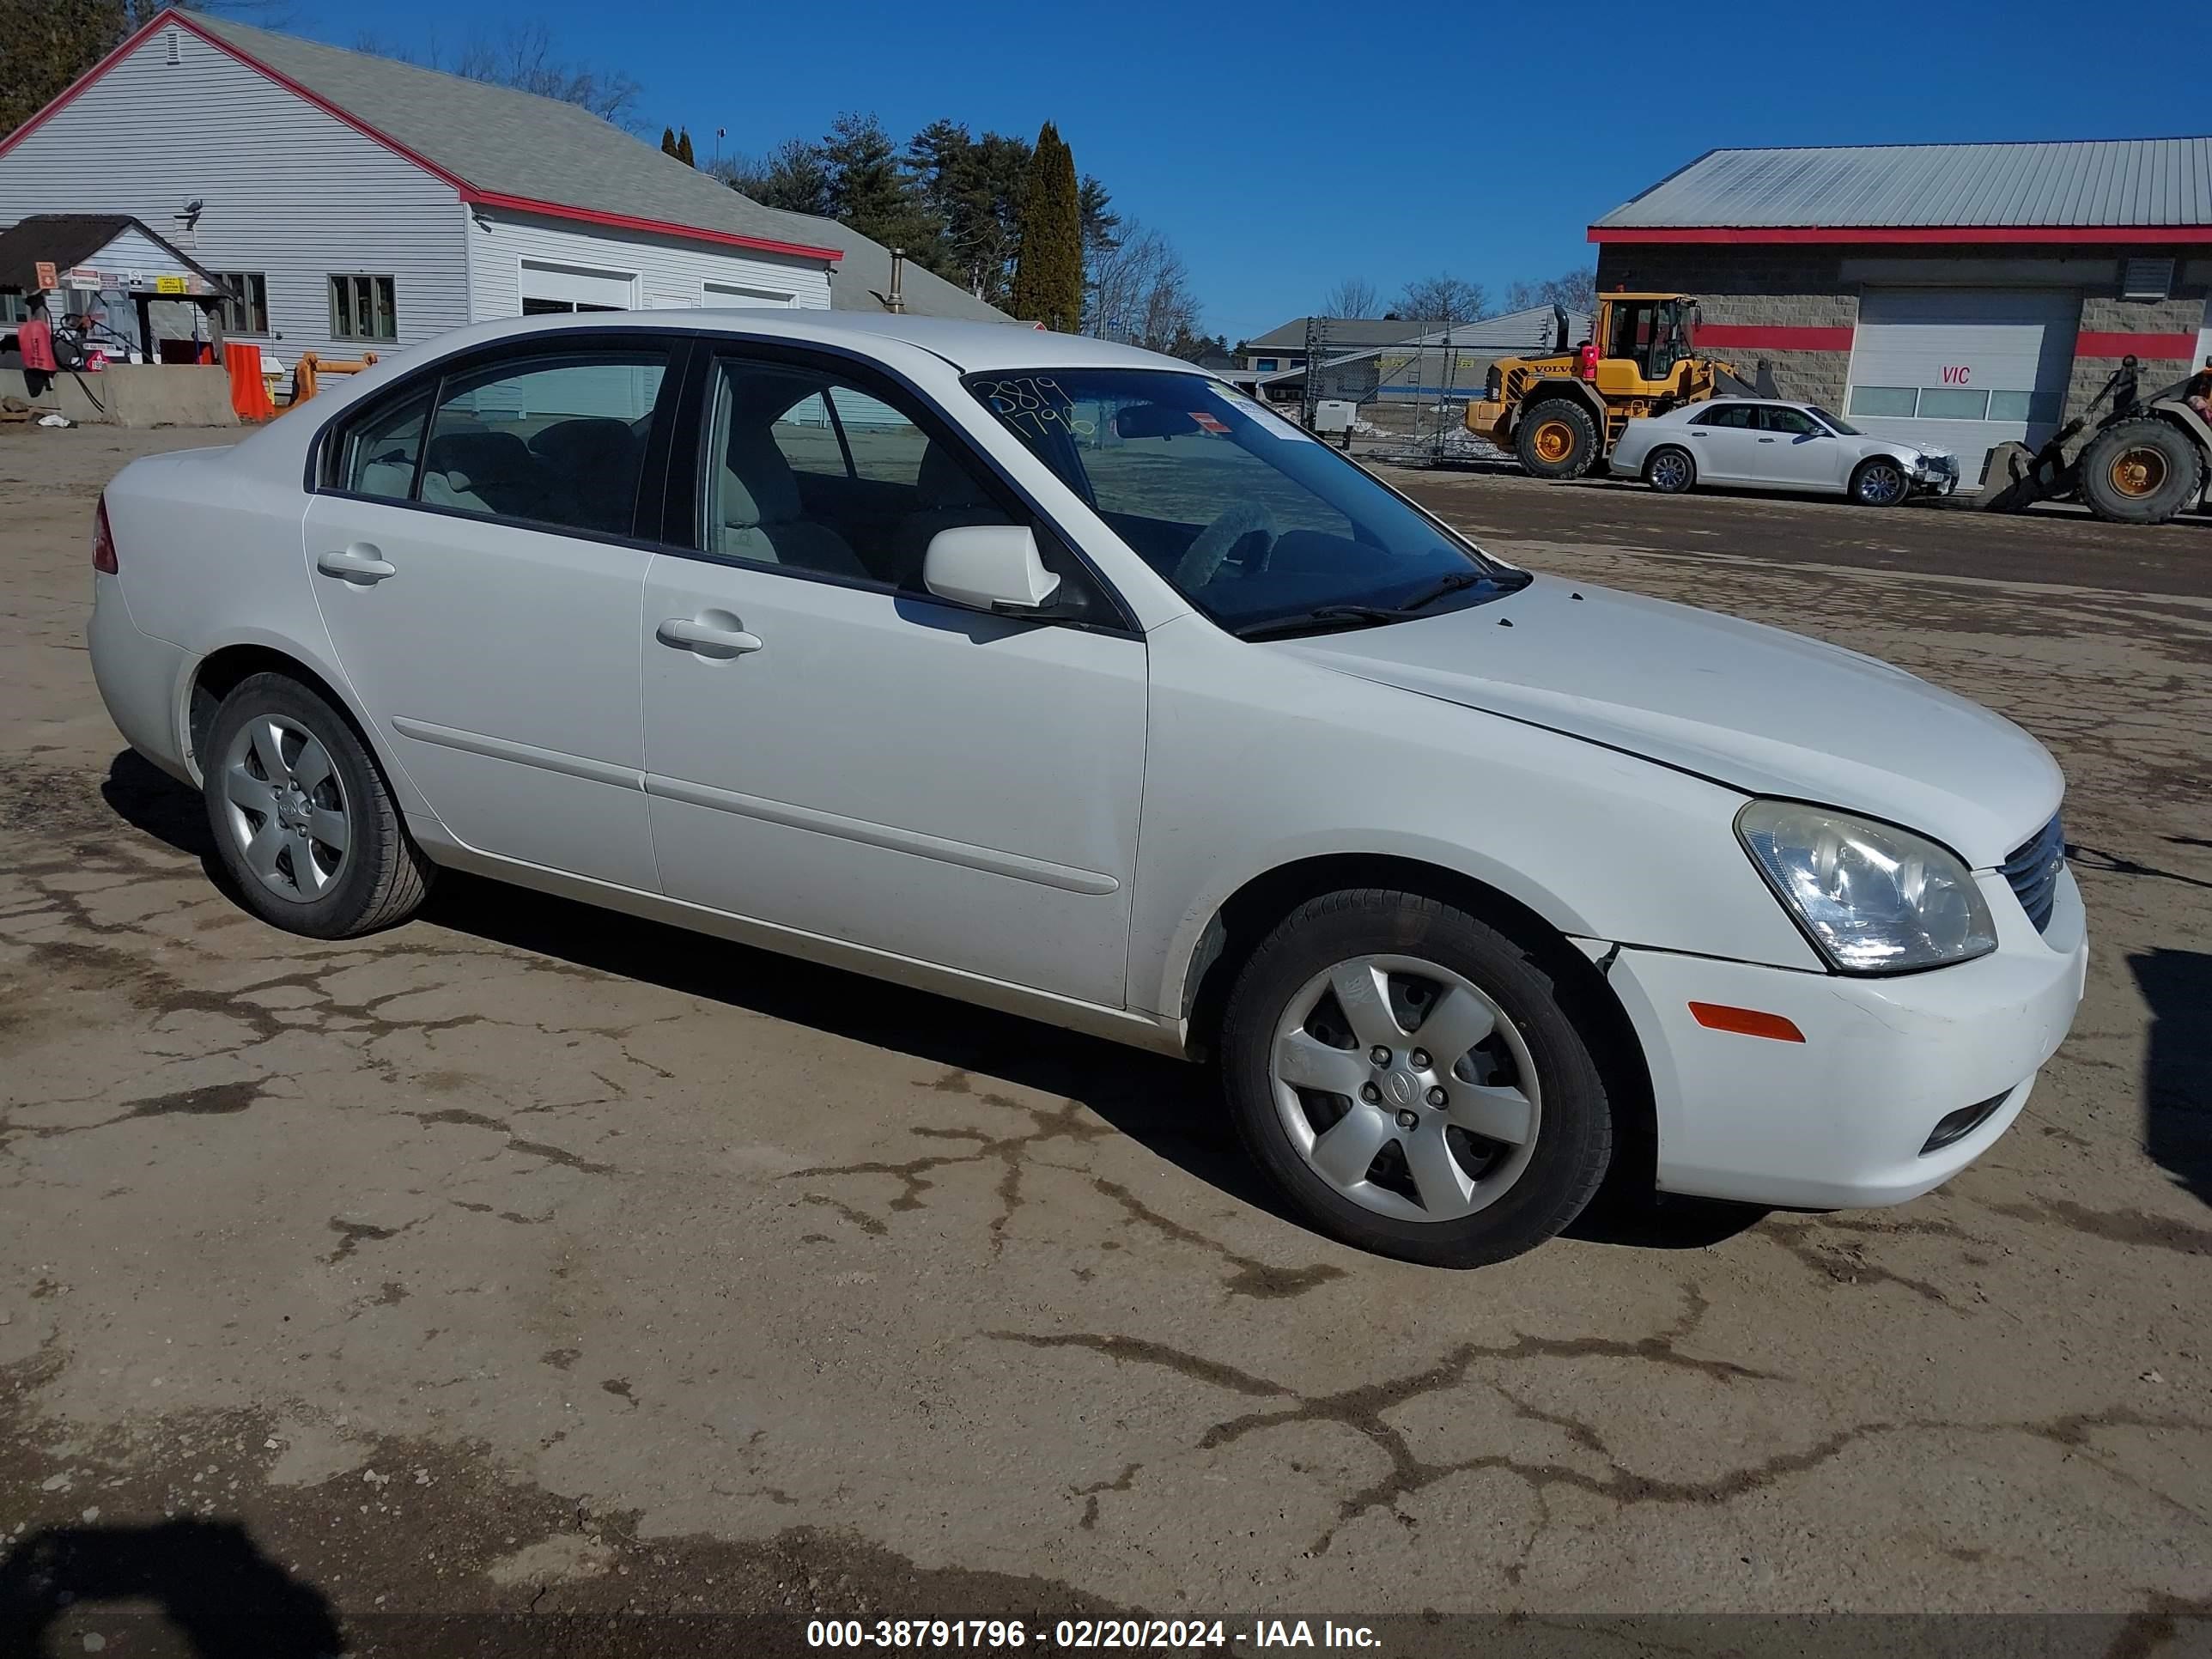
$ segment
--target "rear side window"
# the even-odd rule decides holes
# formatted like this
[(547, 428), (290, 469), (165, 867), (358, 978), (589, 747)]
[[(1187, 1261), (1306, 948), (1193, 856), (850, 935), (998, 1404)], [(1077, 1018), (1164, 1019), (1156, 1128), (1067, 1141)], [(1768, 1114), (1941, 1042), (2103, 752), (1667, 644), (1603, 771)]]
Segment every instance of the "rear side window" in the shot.
[(641, 474), (668, 360), (665, 350), (626, 346), (508, 362), (447, 378), (441, 385), (424, 451), (418, 498), (422, 504), (475, 515), (604, 533), (627, 534), (632, 530)]
[(411, 495), (430, 396), (426, 392), (375, 415), (349, 434), (343, 446), (339, 486), (349, 493), (391, 501), (407, 501)]

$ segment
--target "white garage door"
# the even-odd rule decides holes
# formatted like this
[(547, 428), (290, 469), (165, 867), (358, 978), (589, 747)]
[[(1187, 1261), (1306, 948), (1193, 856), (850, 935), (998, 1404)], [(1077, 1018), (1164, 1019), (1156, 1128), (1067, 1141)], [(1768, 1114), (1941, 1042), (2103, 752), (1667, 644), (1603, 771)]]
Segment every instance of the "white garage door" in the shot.
[(1974, 488), (1990, 447), (2009, 439), (2038, 447), (2054, 433), (2062, 417), (2079, 318), (2079, 295), (2071, 290), (1868, 289), (1862, 295), (1845, 410), (1848, 419), (1866, 431), (1948, 448), (1959, 457), (1963, 486)]
[(530, 315), (632, 308), (635, 279), (628, 273), (525, 260), (521, 263), (520, 286), (523, 314)]

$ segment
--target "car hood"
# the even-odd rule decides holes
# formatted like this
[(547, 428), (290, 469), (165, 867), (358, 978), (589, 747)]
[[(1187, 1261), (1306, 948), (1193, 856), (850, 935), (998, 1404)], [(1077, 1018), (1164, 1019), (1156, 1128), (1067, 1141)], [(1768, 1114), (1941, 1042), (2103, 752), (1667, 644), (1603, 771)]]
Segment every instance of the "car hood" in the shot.
[(2053, 816), (2064, 785), (2054, 760), (2034, 738), (1992, 712), (1870, 657), (1796, 635), (1687, 606), (1541, 577), (1505, 599), (1429, 618), (1273, 644), (1332, 670), (1613, 747), (1757, 794), (1807, 799), (1896, 823), (1944, 842), (1979, 869), (2002, 861)]

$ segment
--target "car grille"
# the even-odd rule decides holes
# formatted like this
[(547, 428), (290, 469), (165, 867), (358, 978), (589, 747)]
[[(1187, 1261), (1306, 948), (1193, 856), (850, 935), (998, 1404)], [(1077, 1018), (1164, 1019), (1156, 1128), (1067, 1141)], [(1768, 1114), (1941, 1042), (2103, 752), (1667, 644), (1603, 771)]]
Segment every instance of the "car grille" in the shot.
[(2046, 930), (2051, 919), (2058, 878), (2065, 865), (2065, 846), (2060, 817), (2055, 816), (2035, 836), (2013, 853), (1999, 867), (2029, 919), (2039, 933)]

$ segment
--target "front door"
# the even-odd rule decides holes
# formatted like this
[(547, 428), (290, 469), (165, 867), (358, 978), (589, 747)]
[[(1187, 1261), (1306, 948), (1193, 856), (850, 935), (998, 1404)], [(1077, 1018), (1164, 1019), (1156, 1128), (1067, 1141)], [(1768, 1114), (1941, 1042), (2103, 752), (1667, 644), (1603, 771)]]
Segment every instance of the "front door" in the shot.
[(1843, 447), (1841, 441), (1812, 417), (1799, 410), (1770, 405), (1758, 409), (1757, 455), (1761, 481), (1785, 488), (1830, 490), (1842, 488)]
[(643, 787), (636, 630), (649, 553), (629, 543), (653, 415), (668, 367), (665, 347), (635, 337), (591, 346), (556, 336), (468, 366), (370, 409), (334, 436), (330, 470), (305, 515), (305, 558), (341, 666), (391, 754), (445, 824), (465, 844), (488, 853), (649, 890), (656, 887)]
[(642, 644), (647, 783), (659, 870), (670, 896), (759, 921), (1093, 1003), (1121, 1006), (1147, 709), (1146, 647), (1102, 590), (1039, 529), (1066, 586), (1063, 612), (1051, 622), (988, 616), (934, 600), (921, 586), (921, 558), (933, 533), (963, 524), (1029, 521), (1027, 513), (939, 415), (872, 372), (790, 349), (737, 348), (715, 356), (678, 454), (698, 456), (698, 478), (672, 491), (673, 550), (655, 556), (647, 574)]

